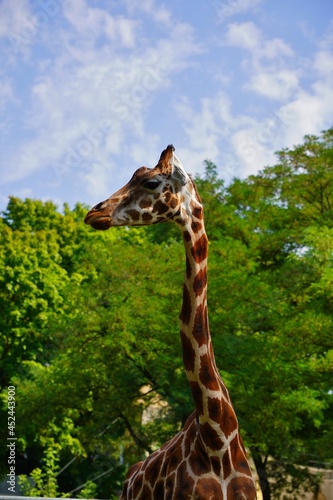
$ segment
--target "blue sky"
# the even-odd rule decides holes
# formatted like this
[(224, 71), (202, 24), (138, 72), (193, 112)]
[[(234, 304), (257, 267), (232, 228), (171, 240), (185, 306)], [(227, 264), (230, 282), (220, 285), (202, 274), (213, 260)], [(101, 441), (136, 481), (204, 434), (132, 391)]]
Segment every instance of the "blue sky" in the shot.
[(161, 150), (172, 142), (186, 170), (192, 174), (204, 172), (204, 159), (212, 159), (218, 166), (220, 176), (227, 181), (235, 176), (243, 178), (275, 162), (274, 151), (301, 143), (305, 134), (317, 134), (333, 125), (333, 0), (171, 0), (165, 3), (155, 0), (0, 0), (0, 211), (6, 207), (9, 195), (55, 201), (60, 207), (66, 201), (72, 206), (78, 201), (92, 205), (106, 198), (125, 183), (140, 165), (155, 166)]

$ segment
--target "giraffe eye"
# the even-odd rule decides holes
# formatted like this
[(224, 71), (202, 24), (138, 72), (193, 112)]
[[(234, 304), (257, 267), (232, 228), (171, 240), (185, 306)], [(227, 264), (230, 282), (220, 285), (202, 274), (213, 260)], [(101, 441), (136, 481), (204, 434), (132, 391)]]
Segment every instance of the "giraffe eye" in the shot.
[(160, 185), (161, 181), (157, 179), (151, 179), (149, 180), (144, 182), (143, 185), (146, 188), (152, 190), (156, 189), (159, 185)]

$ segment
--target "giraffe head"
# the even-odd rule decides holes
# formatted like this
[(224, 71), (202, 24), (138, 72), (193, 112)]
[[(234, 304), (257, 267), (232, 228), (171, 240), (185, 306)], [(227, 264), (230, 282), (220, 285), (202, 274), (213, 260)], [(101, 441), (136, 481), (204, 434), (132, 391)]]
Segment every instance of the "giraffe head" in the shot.
[(181, 225), (182, 219), (189, 210), (188, 203), (189, 198), (198, 199), (194, 185), (174, 152), (174, 147), (170, 144), (161, 154), (158, 164), (154, 168), (140, 167), (134, 174), (128, 183), (106, 200), (95, 205), (88, 213), (85, 218), (85, 223), (90, 225), (97, 229), (105, 230), (112, 226), (118, 226), (145, 225), (168, 221), (172, 221)]

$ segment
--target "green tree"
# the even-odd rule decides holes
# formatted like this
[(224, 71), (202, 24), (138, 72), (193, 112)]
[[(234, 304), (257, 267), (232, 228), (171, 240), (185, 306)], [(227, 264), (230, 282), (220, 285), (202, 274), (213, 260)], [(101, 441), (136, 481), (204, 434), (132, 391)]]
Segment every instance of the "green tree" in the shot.
[[(7, 209), (0, 219), (1, 242), (0, 247), (0, 295), (1, 307), (0, 330), (0, 382), (6, 402), (6, 388), (15, 376), (26, 377), (26, 362), (36, 362), (43, 366), (51, 361), (55, 344), (51, 332), (51, 325), (54, 318), (63, 314), (64, 296), (65, 287), (71, 282), (80, 283), (80, 275), (73, 273), (74, 261), (78, 258), (81, 239), (83, 234), (90, 235), (81, 222), (84, 210), (79, 204), (72, 212), (66, 205), (64, 214), (58, 213), (54, 203), (28, 199), (24, 201), (14, 198), (10, 198)], [(0, 412), (1, 428), (1, 436), (6, 440), (7, 416), (6, 407)], [(6, 472), (7, 457), (3, 455), (0, 467)], [(7, 451), (2, 447), (1, 455)], [(19, 444), (23, 446), (23, 437)]]
[[(223, 357), (222, 365), (249, 446), (261, 479), (264, 498), (278, 497), (282, 486), (287, 487), (289, 476), (293, 491), (288, 498), (299, 498), (296, 486), (305, 485), (315, 488), (316, 478), (311, 477), (299, 465), (306, 465), (310, 460), (318, 462), (332, 462), (331, 449), (318, 445), (332, 435), (332, 425), (326, 420), (332, 411), (332, 296), (330, 290), (332, 271), (332, 214), (333, 192), (332, 131), (327, 131), (319, 138), (306, 136), (304, 144), (278, 154), (279, 163), (243, 181), (235, 180), (227, 189), (223, 202), (229, 215), (228, 225), (224, 224), (224, 242), (218, 241), (210, 263), (210, 303), (216, 311), (211, 315), (212, 330), (224, 332), (215, 342)], [(318, 447), (310, 445), (309, 436), (316, 436)]]
[[(52, 487), (57, 494), (78, 490), (89, 480), (96, 485), (98, 497), (115, 496), (120, 489), (126, 468), (176, 433), (193, 407), (183, 367), (178, 331), (178, 322), (184, 266), (183, 246), (173, 226), (163, 225), (137, 229), (118, 228), (104, 233), (92, 231), (83, 224), (85, 209), (79, 205), (72, 210), (66, 206), (61, 214), (53, 204), (12, 198), (1, 222), (3, 237), (0, 253), (2, 276), (0, 291), (7, 319), (1, 323), (4, 346), (9, 338), (12, 343), (2, 359), (5, 385), (10, 379), (17, 387), (18, 415), (22, 447), (39, 462), (39, 468), (34, 473), (37, 491)], [(314, 490), (319, 479), (308, 474), (306, 464), (333, 462), (331, 446), (333, 436), (332, 371), (333, 193), (332, 131), (328, 130), (319, 137), (307, 136), (303, 144), (277, 153), (278, 164), (244, 180), (234, 179), (227, 187), (219, 177), (216, 165), (207, 160), (205, 174), (195, 179), (205, 207), (206, 228), (210, 241), (209, 272), (209, 315), (216, 357), (236, 408), (245, 442), (255, 461), (265, 499), (279, 498), (283, 486), (285, 498), (299, 498), (301, 486)], [(55, 452), (59, 461), (46, 463)], [(153, 413), (156, 402), (162, 402), (159, 412)], [(8, 356), (17, 361), (5, 365)], [(46, 481), (48, 466), (51, 484)]]
[(6, 387), (12, 375), (16, 373), (23, 360), (36, 358), (46, 346), (47, 340), (45, 336), (50, 310), (59, 310), (62, 305), (62, 296), (61, 292), (67, 279), (67, 273), (61, 266), (61, 258), (59, 254), (59, 246), (56, 236), (53, 232), (41, 230), (37, 232), (29, 231), (13, 230), (0, 220), (1, 243), (0, 250), (0, 297), (2, 313), (0, 320), (0, 358), (1, 362), (0, 371), (0, 377), (1, 387)]
[[(110, 458), (107, 468), (113, 463), (116, 473), (113, 479), (105, 477), (111, 491), (121, 487), (121, 480), (128, 465), (142, 458), (145, 451), (150, 452), (173, 434), (192, 409), (190, 394), (182, 367), (177, 316), (180, 306), (181, 284), (183, 277), (183, 249), (180, 243), (157, 244), (142, 240), (142, 231), (131, 229), (105, 233), (93, 243), (87, 240), (82, 260), (68, 285), (64, 295), (63, 314), (54, 318), (51, 330), (54, 341), (53, 358), (48, 367), (31, 361), (26, 363), (28, 376), (16, 381), (21, 407), (18, 418), (26, 423), (22, 431), (28, 443), (38, 440), (41, 448), (43, 435), (58, 441), (66, 418), (72, 423), (71, 440), (67, 437), (68, 446), (62, 449), (63, 462), (72, 450), (76, 438), (81, 445), (80, 457), (98, 456), (91, 468), (92, 481), (106, 455)], [(141, 416), (158, 398), (169, 403), (158, 422), (143, 425)], [(78, 287), (72, 279), (76, 275), (85, 277)], [(70, 482), (61, 489), (65, 491), (77, 485)], [(171, 321), (169, 314), (170, 308), (176, 310)], [(180, 286), (170, 287), (170, 283), (178, 282)], [(136, 244), (135, 254), (129, 242)], [(44, 407), (40, 411), (41, 400)]]

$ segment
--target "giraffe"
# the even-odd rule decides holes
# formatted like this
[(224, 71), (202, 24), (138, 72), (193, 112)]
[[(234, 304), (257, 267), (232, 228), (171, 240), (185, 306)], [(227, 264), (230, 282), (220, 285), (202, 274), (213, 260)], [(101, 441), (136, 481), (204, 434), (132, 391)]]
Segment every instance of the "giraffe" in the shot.
[(132, 466), (128, 470), (120, 500), (179, 500), (183, 499), (238, 500), (256, 499), (256, 489), (239, 431), (238, 421), (227, 390), (216, 365), (208, 322), (207, 301), (207, 274), (208, 240), (205, 230), (202, 203), (193, 180), (185, 171), (173, 148), (170, 144), (161, 154), (158, 164), (154, 168), (140, 167), (128, 183), (109, 198), (93, 207), (86, 215), (85, 222), (96, 229), (105, 230), (112, 226), (148, 225), (168, 221), (175, 223), (181, 230), (185, 247), (186, 267), (183, 289), (183, 300), (179, 319), (183, 361), (196, 409), (188, 418), (183, 428), (178, 434), (143, 461)]

